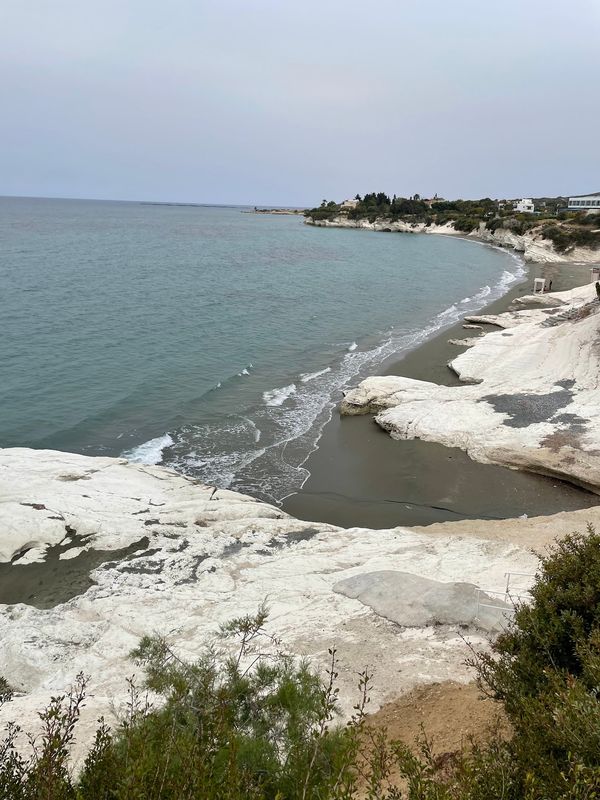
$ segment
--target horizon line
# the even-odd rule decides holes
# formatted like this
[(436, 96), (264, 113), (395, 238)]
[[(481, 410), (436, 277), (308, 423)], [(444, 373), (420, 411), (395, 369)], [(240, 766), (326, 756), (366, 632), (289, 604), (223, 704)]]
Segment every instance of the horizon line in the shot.
[(208, 202), (173, 200), (141, 199), (125, 199), (94, 197), (79, 197), (55, 195), (0, 194), (1, 199), (67, 200), (78, 201), (103, 202), (115, 202), (145, 204), (172, 205), (184, 206), (207, 207), (253, 208), (271, 208), (302, 209), (310, 207), (306, 205), (274, 204), (250, 202), (246, 203), (220, 202)]

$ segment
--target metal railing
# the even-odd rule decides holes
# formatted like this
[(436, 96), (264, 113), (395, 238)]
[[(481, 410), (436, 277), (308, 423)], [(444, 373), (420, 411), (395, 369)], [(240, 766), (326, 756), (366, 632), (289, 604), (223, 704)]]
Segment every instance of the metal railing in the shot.
[[(529, 589), (522, 589), (517, 592), (511, 591), (511, 583), (513, 576), (526, 577), (533, 580), (535, 573), (529, 573), (512, 571), (505, 573), (506, 585), (504, 590), (500, 590), (486, 589), (479, 587), (476, 593), (477, 601), (476, 618), (479, 617), (480, 608), (488, 608), (503, 611), (509, 614), (515, 612), (516, 603), (521, 601), (526, 602), (532, 598)], [(503, 602), (503, 605), (497, 605), (487, 602), (481, 602), (482, 595), (486, 595), (486, 599), (496, 597)]]

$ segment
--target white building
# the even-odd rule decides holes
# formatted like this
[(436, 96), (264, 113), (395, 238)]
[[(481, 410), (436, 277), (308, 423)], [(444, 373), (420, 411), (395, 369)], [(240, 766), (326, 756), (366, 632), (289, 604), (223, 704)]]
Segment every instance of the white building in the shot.
[(578, 211), (587, 210), (595, 210), (600, 211), (600, 192), (587, 195), (570, 197), (569, 196), (568, 205), (568, 210)]
[(534, 213), (534, 209), (535, 211), (533, 200), (528, 198), (523, 198), (515, 204), (514, 208), (517, 212), (524, 213)]
[(343, 201), (340, 205), (341, 208), (346, 208), (350, 209), (355, 208), (358, 204), (359, 201), (355, 199), (348, 199)]

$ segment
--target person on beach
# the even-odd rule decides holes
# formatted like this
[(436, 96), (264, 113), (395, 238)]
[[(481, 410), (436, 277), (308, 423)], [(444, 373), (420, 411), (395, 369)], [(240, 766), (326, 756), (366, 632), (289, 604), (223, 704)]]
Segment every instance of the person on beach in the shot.
[(552, 285), (553, 281), (551, 280), (550, 279), (547, 291), (550, 292), (552, 291)]

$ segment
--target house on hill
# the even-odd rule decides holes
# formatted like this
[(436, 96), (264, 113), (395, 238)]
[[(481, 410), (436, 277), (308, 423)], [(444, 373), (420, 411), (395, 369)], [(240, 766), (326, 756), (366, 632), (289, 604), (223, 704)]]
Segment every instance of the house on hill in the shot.
[(568, 202), (568, 210), (577, 211), (600, 211), (600, 192), (580, 196), (569, 197)]
[(532, 199), (528, 198), (524, 198), (518, 201), (517, 201), (514, 207), (514, 210), (521, 213), (534, 213), (535, 209), (534, 204)]
[(445, 198), (438, 196), (436, 192), (433, 198), (425, 199), (423, 199), (423, 202), (427, 204), (430, 207), (436, 203), (445, 201)]

